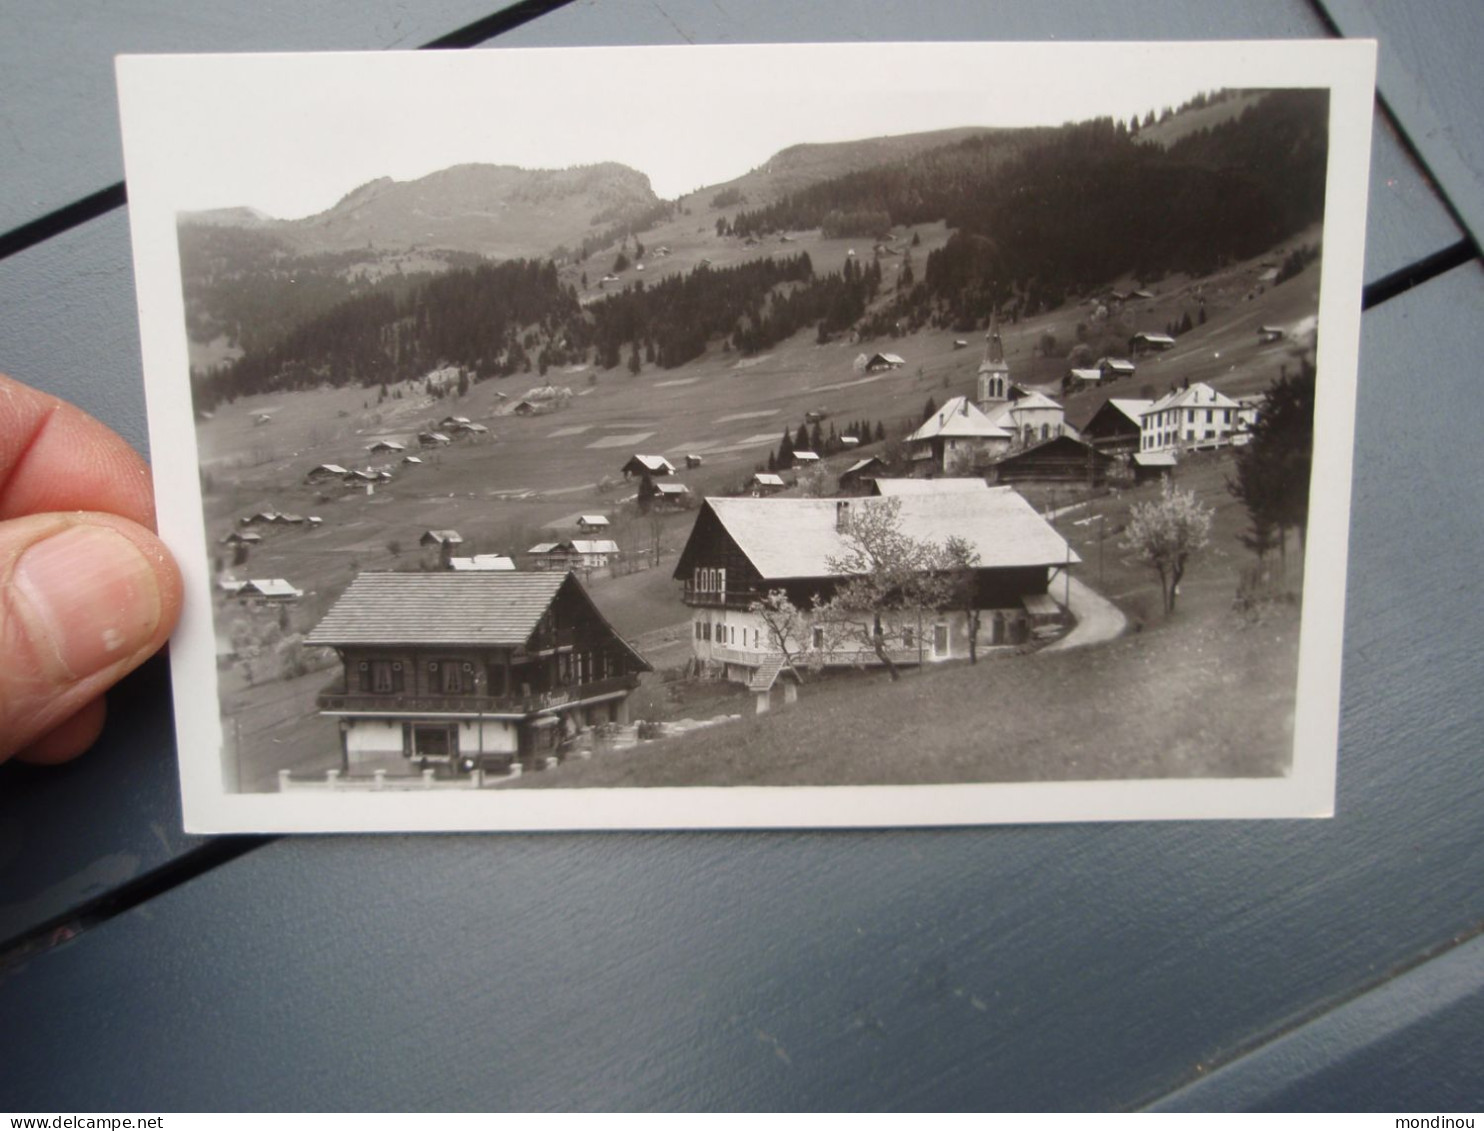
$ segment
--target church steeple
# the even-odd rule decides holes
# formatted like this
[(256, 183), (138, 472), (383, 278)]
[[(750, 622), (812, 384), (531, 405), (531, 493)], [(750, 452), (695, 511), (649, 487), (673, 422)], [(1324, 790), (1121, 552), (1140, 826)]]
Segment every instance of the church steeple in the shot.
[(979, 367), (977, 377), (977, 406), (984, 410), (1007, 401), (1009, 396), (1009, 365), (1004, 361), (1003, 347), (998, 328), (997, 313), (992, 312), (989, 329), (986, 335), (986, 346), (984, 358)]

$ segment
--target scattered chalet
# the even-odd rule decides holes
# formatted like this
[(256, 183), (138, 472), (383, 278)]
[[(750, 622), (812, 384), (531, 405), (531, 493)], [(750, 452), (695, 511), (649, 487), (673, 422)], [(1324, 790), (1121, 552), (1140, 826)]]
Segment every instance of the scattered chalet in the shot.
[(634, 454), (623, 466), (621, 470), (625, 478), (649, 476), (667, 476), (676, 474), (676, 468), (663, 455), (648, 455)]
[(317, 466), (309, 471), (305, 477), (305, 483), (314, 484), (332, 480), (345, 480), (350, 473), (347, 469), (337, 464), (325, 463)]
[(754, 474), (749, 484), (749, 490), (753, 497), (763, 497), (777, 493), (785, 489), (785, 483), (781, 476), (775, 473), (761, 472)]
[(1103, 375), (1105, 379), (1111, 381), (1123, 378), (1132, 378), (1136, 372), (1136, 364), (1130, 360), (1119, 358), (1104, 357), (1098, 360), (1096, 367)]
[(1152, 403), (1141, 415), (1141, 434), (1140, 451), (1145, 453), (1175, 451), (1191, 448), (1211, 448), (1230, 444), (1239, 424), (1240, 403), (1200, 382), (1196, 382), (1185, 388), (1169, 393)]
[(420, 446), (425, 449), (446, 446), (451, 443), (450, 437), (442, 432), (432, 431), (419, 434), (417, 438)]
[[(981, 487), (884, 499), (792, 499), (706, 498), (673, 575), (684, 584), (683, 601), (692, 608), (692, 644), (695, 661), (733, 680), (754, 685), (759, 672), (776, 672), (784, 654), (761, 616), (750, 607), (773, 589), (783, 590), (798, 609), (810, 610), (818, 600), (828, 600), (844, 578), (829, 565), (849, 554), (852, 519), (865, 508), (897, 504), (901, 532), (914, 540), (943, 544), (951, 535), (963, 538), (980, 557), (976, 575), (976, 604), (981, 613), (978, 639), (988, 644), (1021, 642), (1028, 637), (1032, 616), (1048, 607), (1051, 575), (1081, 560), (1055, 530), (1013, 489)], [(922, 620), (882, 625), (894, 664), (932, 662), (968, 656), (968, 619), (962, 611), (942, 610)], [(830, 641), (825, 627), (807, 619), (788, 640), (790, 654), (834, 666), (878, 663), (873, 649)]]
[(886, 464), (878, 456), (871, 456), (855, 462), (840, 475), (838, 483), (840, 492), (851, 494), (861, 494), (869, 492), (877, 477), (886, 470)]
[(653, 484), (653, 493), (650, 497), (650, 505), (680, 509), (684, 508), (689, 504), (690, 492), (688, 487), (680, 483), (661, 482)]
[(302, 596), (303, 592), (281, 577), (272, 579), (253, 579), (241, 584), (235, 591), (237, 596), (244, 601), (275, 604), (292, 602)]
[(387, 452), (392, 453), (400, 453), (405, 451), (406, 445), (400, 442), (388, 440), (378, 440), (368, 445), (366, 450), (371, 453)]
[(468, 557), (449, 557), (448, 568), (457, 571), (514, 571), (516, 567), (514, 560), (508, 556), (493, 554), (485, 554)]
[(531, 559), (532, 568), (539, 571), (591, 570), (606, 567), (619, 555), (620, 551), (616, 541), (605, 539), (574, 539), (563, 541), (538, 543), (529, 548), (527, 552)]
[(864, 367), (866, 371), (872, 373), (901, 368), (906, 364), (903, 358), (893, 353), (875, 353), (866, 359)]
[(584, 533), (592, 534), (606, 531), (610, 526), (610, 521), (607, 516), (600, 514), (583, 514), (578, 517), (577, 524), (579, 529)]
[(451, 563), (455, 548), (463, 543), (463, 537), (455, 530), (426, 530), (418, 539), (429, 565), (434, 558), (440, 567), (445, 569), (452, 568)]
[(335, 648), (343, 664), (343, 674), (317, 698), (322, 714), (339, 720), (343, 769), (348, 772), (446, 765), (456, 769), (507, 768), (514, 760), (545, 756), (580, 727), (627, 719), (626, 699), (650, 664), (611, 627), (573, 574), (478, 571), (429, 573), (363, 573), (356, 578), (305, 642)]
[(1175, 338), (1168, 334), (1155, 332), (1142, 331), (1133, 335), (1129, 341), (1129, 347), (1130, 353), (1136, 356), (1142, 352), (1163, 352), (1175, 346)]

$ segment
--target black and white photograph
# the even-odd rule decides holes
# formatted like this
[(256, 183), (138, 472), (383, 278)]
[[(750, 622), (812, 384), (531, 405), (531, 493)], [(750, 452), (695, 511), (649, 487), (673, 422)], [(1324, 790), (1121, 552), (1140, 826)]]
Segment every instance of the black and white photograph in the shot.
[(160, 531), (181, 561), (189, 600), (171, 657), (186, 827), (193, 831), (886, 826), (1042, 821), (1327, 816), (1333, 813), (1362, 254), (1375, 58), (1370, 42), (836, 45), (832, 44), (357, 54), (121, 57), (118, 72)]

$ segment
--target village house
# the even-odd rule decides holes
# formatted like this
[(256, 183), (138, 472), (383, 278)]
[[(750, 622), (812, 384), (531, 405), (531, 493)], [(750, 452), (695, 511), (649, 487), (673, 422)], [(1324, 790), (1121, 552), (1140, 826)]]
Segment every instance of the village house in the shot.
[(333, 480), (344, 480), (349, 473), (346, 468), (336, 464), (326, 463), (317, 466), (309, 471), (305, 477), (305, 482), (309, 484), (316, 484)]
[(785, 488), (785, 484), (781, 476), (775, 473), (761, 472), (754, 474), (749, 483), (749, 492), (754, 497), (764, 497), (780, 492)]
[(591, 534), (605, 532), (610, 526), (610, 521), (607, 516), (600, 514), (583, 514), (578, 517), (577, 526), (584, 533)]
[(1141, 353), (1150, 352), (1163, 352), (1173, 347), (1176, 343), (1175, 338), (1168, 334), (1156, 332), (1141, 331), (1134, 334), (1129, 340), (1129, 352), (1136, 357)]
[(865, 494), (870, 492), (877, 478), (887, 470), (886, 463), (877, 456), (871, 456), (864, 459), (858, 460), (842, 472), (838, 481), (838, 488), (841, 494), (856, 495)]
[(684, 509), (690, 505), (690, 492), (688, 487), (681, 483), (663, 482), (651, 484), (653, 492), (649, 497), (648, 505), (665, 509)]
[(649, 476), (667, 476), (676, 474), (676, 468), (663, 455), (648, 455), (634, 454), (623, 466), (621, 470), (625, 478)]
[[(833, 667), (879, 664), (873, 649), (832, 639), (829, 629), (810, 614), (817, 602), (828, 600), (846, 578), (830, 565), (848, 555), (854, 516), (864, 508), (896, 504), (901, 533), (916, 541), (942, 544), (951, 536), (961, 537), (980, 558), (974, 572), (974, 606), (981, 612), (976, 646), (1021, 642), (1029, 638), (1032, 622), (1050, 603), (1051, 575), (1081, 561), (1059, 534), (1012, 488), (984, 488), (982, 484), (973, 489), (906, 495), (893, 499), (705, 499), (672, 576), (684, 584), (683, 599), (692, 610), (692, 648), (696, 664), (756, 689), (778, 673), (784, 652), (754, 603), (780, 589), (805, 616), (786, 643), (792, 656)], [(893, 663), (919, 665), (969, 656), (969, 618), (963, 610), (942, 609), (881, 626)]]
[(1238, 424), (1239, 403), (1203, 383), (1196, 382), (1154, 401), (1141, 415), (1141, 438), (1140, 451), (1145, 453), (1216, 447), (1230, 444)]
[(1142, 430), (1142, 414), (1154, 403), (1149, 399), (1111, 398), (1100, 407), (1081, 429), (1082, 437), (1101, 451), (1112, 453), (1127, 453), (1140, 450)]
[(440, 766), (454, 770), (505, 769), (517, 760), (537, 761), (555, 754), (561, 741), (583, 727), (627, 720), (627, 699), (650, 664), (610, 626), (573, 574), (488, 571), (433, 573), (363, 573), (356, 578), (305, 641), (337, 650), (343, 673), (317, 697), (320, 713), (339, 722), (342, 772), (365, 774), (377, 769), (406, 772)]
[(467, 557), (449, 557), (448, 568), (455, 571), (514, 571), (516, 567), (514, 560), (508, 556), (493, 554), (486, 554)]
[(533, 569), (540, 571), (590, 570), (607, 567), (620, 553), (617, 542), (606, 539), (585, 540), (581, 538), (563, 541), (538, 543), (527, 551)]
[(935, 474), (951, 475), (966, 474), (987, 463), (992, 457), (1009, 449), (1014, 438), (1011, 432), (995, 423), (964, 396), (957, 396), (947, 401), (905, 439), (915, 473), (924, 476)]
[(1096, 366), (1106, 380), (1111, 381), (1123, 378), (1132, 378), (1136, 372), (1136, 364), (1130, 360), (1119, 358), (1104, 357), (1097, 361)]
[(256, 604), (281, 604), (293, 602), (302, 596), (303, 592), (281, 577), (272, 579), (252, 579), (237, 587), (235, 591), (237, 597), (244, 602)]
[(1066, 435), (1059, 435), (1002, 457), (989, 466), (986, 473), (988, 481), (997, 484), (1011, 484), (1025, 482), (1077, 483), (1093, 486), (1103, 486), (1119, 463), (1115, 458), (1082, 441)]
[(450, 564), (455, 548), (463, 543), (463, 537), (455, 530), (427, 530), (419, 537), (419, 545), (423, 550), (425, 566), (446, 569), (450, 568)]

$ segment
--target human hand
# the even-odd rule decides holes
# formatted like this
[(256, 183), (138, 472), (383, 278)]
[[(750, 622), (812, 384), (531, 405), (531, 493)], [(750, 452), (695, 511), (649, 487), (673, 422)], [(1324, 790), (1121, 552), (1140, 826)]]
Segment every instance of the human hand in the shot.
[(13, 755), (30, 762), (58, 762), (82, 752), (99, 736), (105, 715), (103, 692), (164, 645), (178, 618), (182, 593), (179, 573), (168, 551), (153, 532), (153, 493), (146, 464), (117, 434), (72, 405), (0, 375), (0, 762)]

